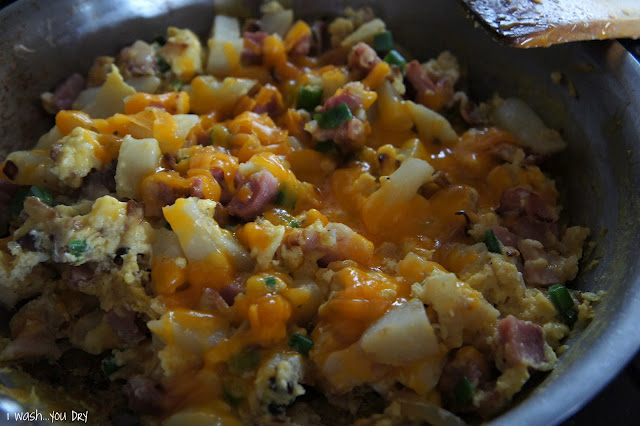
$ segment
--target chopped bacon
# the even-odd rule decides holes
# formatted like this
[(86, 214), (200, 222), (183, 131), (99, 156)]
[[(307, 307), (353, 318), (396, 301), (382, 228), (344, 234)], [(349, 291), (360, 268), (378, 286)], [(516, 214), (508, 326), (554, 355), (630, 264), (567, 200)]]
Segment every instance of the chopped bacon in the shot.
[(205, 199), (204, 192), (204, 186), (203, 181), (201, 177), (195, 177), (195, 178), (191, 180), (190, 196), (192, 197), (196, 197), (201, 199)]
[(428, 75), (426, 71), (420, 64), (417, 60), (413, 60), (406, 64), (405, 70), (406, 76), (408, 81), (414, 88), (419, 97), (426, 91), (435, 92), (436, 86)]
[(366, 138), (365, 124), (360, 119), (356, 118), (352, 118), (352, 119), (333, 129), (321, 129), (317, 128), (312, 134), (317, 141), (332, 140), (346, 151), (350, 151), (362, 146)]
[(120, 338), (129, 344), (135, 344), (145, 339), (145, 335), (140, 330), (135, 321), (136, 319), (136, 313), (127, 309), (120, 309), (116, 310), (112, 310), (106, 313), (103, 320), (108, 323), (116, 332)]
[(558, 217), (557, 213), (554, 207), (543, 199), (540, 195), (535, 192), (522, 187), (513, 187), (505, 190), (501, 196), (500, 205), (498, 209), (498, 213), (503, 214), (516, 214), (520, 215), (524, 213), (535, 219), (547, 222), (553, 222), (557, 221)]
[(328, 30), (328, 22), (321, 20), (315, 20), (311, 26), (312, 36), (310, 43), (310, 49), (309, 54), (313, 56), (318, 56), (323, 53), (326, 48), (330, 46), (330, 38)]
[(310, 51), (311, 47), (311, 35), (307, 35), (301, 39), (294, 45), (290, 51), (290, 55), (294, 57), (303, 57), (308, 55)]
[(323, 112), (334, 108), (344, 103), (348, 106), (351, 111), (353, 112), (362, 107), (359, 100), (347, 92), (346, 91), (336, 95), (335, 95), (326, 100), (324, 104), (318, 112)]
[(558, 254), (545, 251), (544, 247), (541, 242), (533, 239), (524, 239), (519, 242), (518, 247), (524, 260), (524, 279), (528, 286), (538, 286), (545, 287), (557, 283), (563, 283), (574, 278), (578, 271), (577, 256), (570, 256), (566, 258)]
[(164, 404), (164, 398), (165, 394), (158, 384), (152, 379), (141, 376), (131, 376), (128, 380), (123, 389), (128, 399), (128, 404), (130, 409), (137, 413), (144, 414), (156, 414), (162, 411)]
[[(236, 193), (228, 204), (228, 213), (244, 220), (251, 220), (261, 214), (266, 205), (274, 201), (277, 195), (278, 187), (278, 181), (270, 172), (263, 170), (253, 174), (241, 185), (249, 189), (250, 194), (248, 195), (246, 200), (242, 200)], [(242, 187), (238, 185), (238, 192)]]
[[(493, 383), (492, 372), (488, 361), (485, 356), (472, 346), (464, 346), (457, 351), (455, 357), (448, 362), (444, 367), (438, 383), (438, 388), (443, 395), (448, 401), (450, 405), (460, 405), (455, 396), (454, 391), (459, 382), (465, 378), (473, 385), (475, 389), (486, 390), (490, 388)], [(456, 408), (461, 409), (466, 408), (461, 406)]]
[(53, 107), (56, 112), (63, 110), (71, 109), (73, 103), (85, 86), (85, 80), (83, 76), (78, 73), (74, 73), (68, 77), (65, 81), (58, 85), (53, 93), (52, 104)]
[(381, 60), (378, 56), (375, 50), (365, 43), (364, 42), (360, 42), (353, 46), (348, 58), (348, 67), (355, 75), (358, 79), (367, 75)]
[(499, 353), (503, 359), (506, 367), (512, 367), (520, 365), (525, 365), (534, 369), (545, 370), (549, 369), (549, 361), (546, 356), (545, 349), (545, 342), (543, 330), (540, 326), (531, 322), (520, 320), (510, 315), (505, 318), (498, 321), (498, 339)]
[(493, 226), (490, 228), (494, 233), (495, 235), (505, 247), (512, 247), (516, 248), (519, 239), (518, 236), (511, 232), (507, 228), (500, 226)]
[(262, 62), (262, 44), (264, 40), (268, 35), (267, 33), (262, 31), (250, 32), (246, 31), (243, 35), (244, 41), (244, 45), (241, 57), (242, 63), (246, 65), (260, 65)]
[(176, 188), (171, 186), (164, 182), (158, 181), (154, 181), (147, 184), (145, 189), (144, 200), (145, 215), (150, 216), (162, 216), (162, 207), (173, 204), (176, 199), (183, 197), (189, 197), (191, 191), (188, 189)]
[(80, 283), (90, 281), (95, 275), (95, 265), (91, 263), (86, 263), (76, 266), (70, 266), (69, 269), (70, 273), (69, 278), (67, 284), (70, 288), (75, 290), (79, 289)]

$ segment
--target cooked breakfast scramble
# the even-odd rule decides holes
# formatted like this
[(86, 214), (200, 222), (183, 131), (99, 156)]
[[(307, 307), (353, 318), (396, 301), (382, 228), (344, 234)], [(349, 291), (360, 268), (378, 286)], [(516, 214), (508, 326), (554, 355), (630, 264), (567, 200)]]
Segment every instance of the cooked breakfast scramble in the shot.
[(360, 425), (453, 424), (489, 418), (503, 411), (531, 378), (553, 369), (569, 335), (589, 323), (596, 295), (566, 288), (576, 276), (589, 230), (563, 220), (557, 187), (541, 166), (566, 143), (520, 99), (496, 97), (480, 105), (467, 97), (465, 73), (450, 51), (422, 63), (397, 46), (384, 22), (366, 9), (346, 11), (345, 16), (312, 22), (296, 21), (291, 11), (274, 2), (264, 5), (259, 20), (215, 15), (212, 33), (205, 43), (189, 29), (169, 27), (165, 36), (124, 47), (115, 57), (98, 56), (86, 77), (76, 73), (41, 98), (46, 109), (55, 115), (55, 126), (39, 139), (34, 149), (11, 152), (0, 166), (3, 236), (0, 246), (0, 301), (11, 314), (8, 333), (0, 346), (3, 370), (21, 371), (19, 385), (2, 382), (2, 392), (27, 403), (51, 398), (59, 406), (78, 400), (90, 408), (90, 422), (115, 424), (126, 418), (153, 424), (356, 424)]

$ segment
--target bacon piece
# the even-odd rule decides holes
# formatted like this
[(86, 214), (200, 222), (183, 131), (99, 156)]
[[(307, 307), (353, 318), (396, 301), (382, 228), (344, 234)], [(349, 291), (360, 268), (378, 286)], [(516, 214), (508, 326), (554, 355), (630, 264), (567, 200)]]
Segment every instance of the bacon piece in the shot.
[(524, 364), (529, 367), (540, 370), (549, 370), (549, 361), (546, 356), (544, 335), (543, 330), (540, 326), (531, 322), (520, 320), (510, 315), (505, 318), (498, 321), (498, 339), (499, 353), (504, 360), (506, 367), (512, 367)]
[(264, 40), (268, 35), (266, 32), (261, 31), (251, 32), (248, 31), (243, 34), (244, 41), (243, 48), (241, 55), (241, 62), (246, 65), (260, 65), (262, 62), (262, 44)]
[(365, 43), (363, 42), (359, 42), (353, 46), (351, 51), (348, 56), (348, 62), (347, 60), (348, 67), (355, 75), (357, 79), (361, 78), (367, 75), (381, 60), (378, 56), (375, 50)]
[(120, 338), (129, 344), (136, 344), (145, 339), (145, 337), (135, 322), (136, 318), (135, 312), (127, 309), (120, 309), (116, 310), (112, 310), (106, 313), (103, 320), (108, 323), (116, 332)]
[(543, 199), (540, 195), (535, 192), (522, 187), (513, 187), (505, 190), (501, 196), (500, 205), (497, 211), (501, 214), (525, 214), (540, 221), (551, 222), (557, 221), (558, 217), (557, 213), (554, 207)]
[(203, 181), (201, 177), (196, 177), (191, 181), (190, 196), (192, 197), (196, 197), (201, 199), (205, 199), (204, 192), (204, 186)]
[(526, 239), (519, 242), (518, 247), (524, 260), (524, 279), (528, 286), (538, 286), (545, 287), (557, 283), (563, 283), (574, 278), (578, 271), (577, 256), (564, 257), (558, 254), (552, 253), (545, 251), (541, 242), (533, 239)]
[(436, 90), (436, 86), (429, 76), (424, 68), (420, 64), (417, 60), (412, 60), (406, 65), (405, 70), (406, 76), (408, 81), (414, 88), (419, 97), (426, 91), (435, 92)]
[(303, 57), (308, 55), (311, 49), (311, 35), (307, 35), (298, 41), (292, 48), (289, 53), (291, 57)]
[(326, 100), (324, 104), (318, 112), (323, 112), (334, 108), (344, 103), (347, 105), (352, 112), (356, 110), (362, 106), (358, 100), (353, 96), (347, 92), (343, 92), (343, 93), (333, 96)]
[(328, 30), (328, 22), (321, 20), (315, 20), (311, 26), (312, 36), (310, 43), (309, 55), (318, 56), (325, 51), (326, 47), (330, 47), (330, 38)]
[[(278, 187), (278, 180), (269, 172), (265, 170), (254, 173), (250, 176), (242, 186), (248, 188), (250, 192), (246, 200), (240, 199), (237, 191), (227, 206), (229, 214), (248, 221), (253, 219), (262, 213), (266, 205), (274, 201), (277, 195)], [(242, 188), (238, 185), (238, 192)]]
[(53, 96), (51, 104), (56, 112), (63, 110), (71, 109), (73, 103), (85, 86), (85, 79), (80, 73), (75, 73), (71, 75), (59, 85), (58, 85), (53, 93)]
[(507, 247), (512, 247), (517, 248), (517, 244), (519, 239), (518, 236), (511, 232), (507, 228), (500, 226), (493, 226), (490, 228), (494, 233), (495, 235), (502, 244)]
[(366, 136), (365, 125), (359, 118), (354, 118), (333, 129), (323, 129), (317, 128), (311, 133), (317, 141), (332, 140), (346, 151), (352, 151), (359, 147), (364, 143)]
[(164, 392), (154, 380), (143, 376), (137, 375), (129, 378), (123, 389), (124, 392), (128, 399), (129, 408), (135, 412), (142, 414), (157, 414), (163, 410), (164, 404)]

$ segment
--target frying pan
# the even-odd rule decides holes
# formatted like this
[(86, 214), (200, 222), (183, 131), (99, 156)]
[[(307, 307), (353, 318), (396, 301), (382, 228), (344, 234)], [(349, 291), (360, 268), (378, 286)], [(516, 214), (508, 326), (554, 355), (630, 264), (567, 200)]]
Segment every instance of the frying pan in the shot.
[[(447, 48), (456, 54), (465, 70), (470, 94), (476, 100), (488, 99), (495, 91), (505, 97), (517, 95), (534, 108), (549, 126), (559, 130), (569, 143), (568, 149), (553, 160), (551, 169), (564, 196), (567, 216), (571, 223), (591, 227), (595, 248), (583, 262), (583, 271), (572, 285), (588, 291), (606, 290), (607, 294), (595, 309), (595, 318), (588, 328), (568, 341), (569, 348), (555, 370), (521, 395), (512, 408), (491, 422), (496, 425), (556, 424), (573, 414), (613, 378), (640, 346), (640, 256), (640, 221), (637, 217), (640, 205), (640, 64), (616, 41), (607, 41), (560, 45), (545, 49), (514, 49), (498, 45), (468, 21), (457, 4), (449, 0), (339, 1), (314, 1), (294, 0), (292, 5), (300, 18), (337, 14), (346, 6), (369, 6), (386, 21), (396, 40), (417, 58), (425, 60)], [(95, 56), (115, 53), (138, 38), (150, 40), (171, 25), (188, 27), (205, 36), (211, 27), (213, 9), (212, 0), (115, 0), (111, 1), (69, 0), (49, 1), (21, 0), (3, 9), (0, 16), (0, 158), (8, 151), (32, 147), (38, 137), (53, 125), (52, 119), (45, 116), (39, 104), (39, 95), (73, 72), (86, 73)], [(257, 2), (216, 1), (216, 8), (247, 16), (257, 13)], [(562, 81), (556, 84), (551, 77), (552, 72), (562, 72)]]

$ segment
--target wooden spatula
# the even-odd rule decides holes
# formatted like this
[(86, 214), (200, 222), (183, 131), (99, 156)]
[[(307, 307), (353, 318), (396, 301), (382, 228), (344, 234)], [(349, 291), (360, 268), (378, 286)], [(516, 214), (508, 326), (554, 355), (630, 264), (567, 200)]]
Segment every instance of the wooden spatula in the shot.
[(640, 0), (459, 0), (485, 27), (497, 34), (502, 42), (517, 47), (541, 47), (573, 41), (618, 38), (640, 38)]

